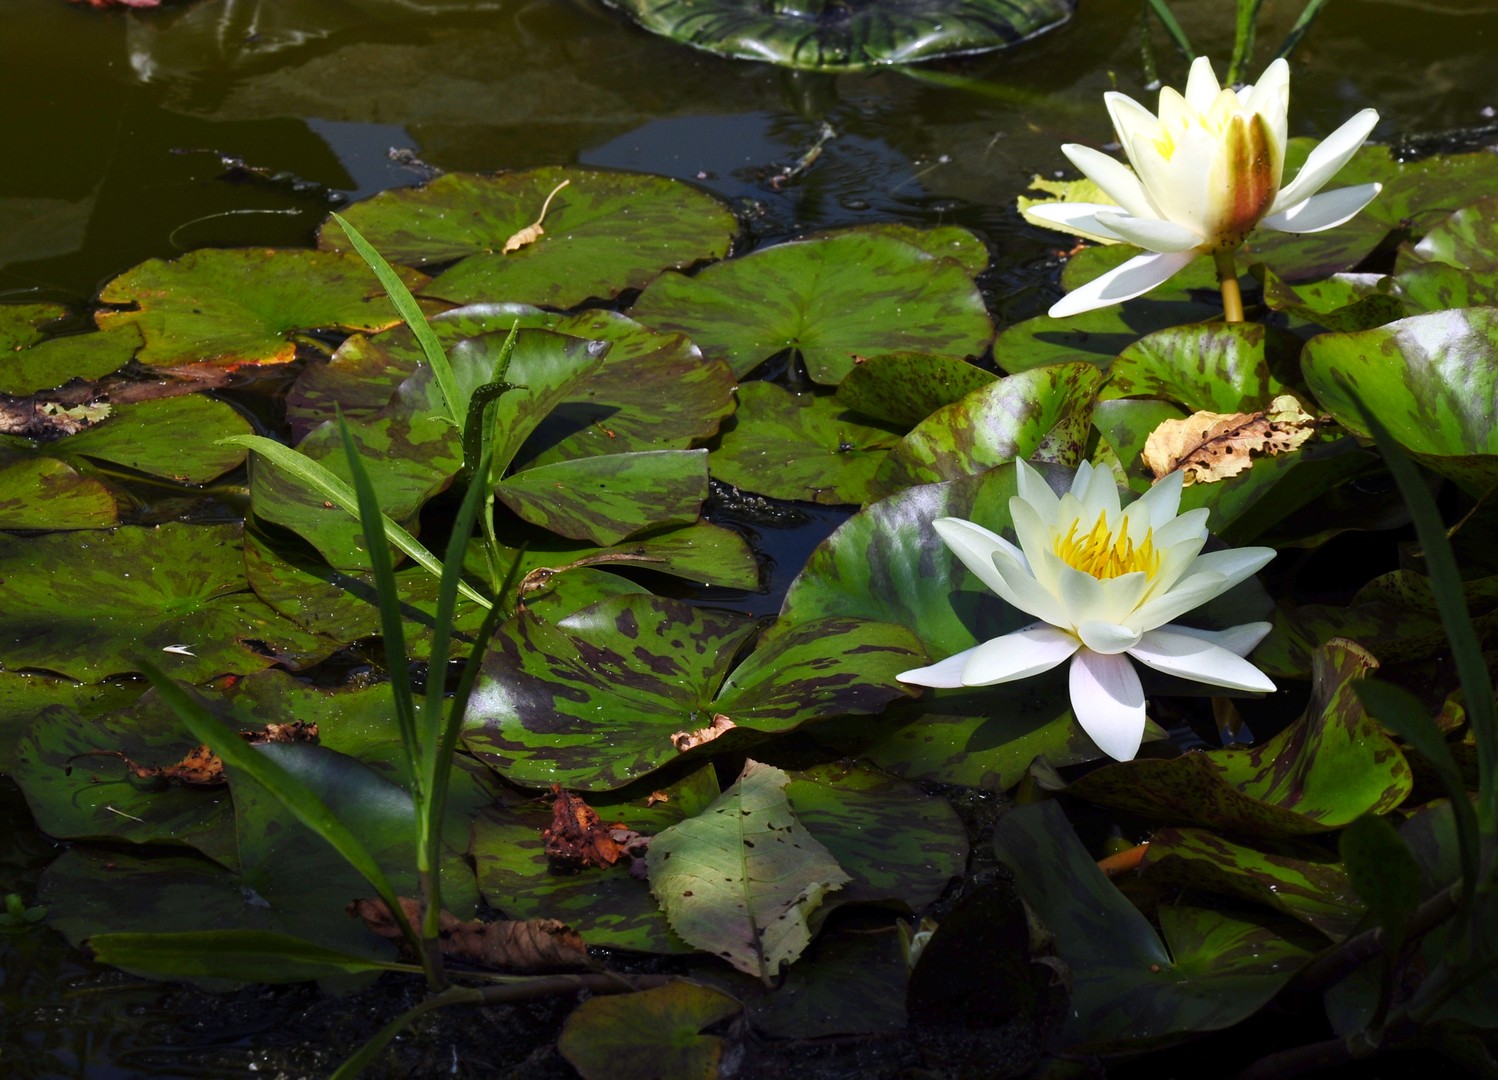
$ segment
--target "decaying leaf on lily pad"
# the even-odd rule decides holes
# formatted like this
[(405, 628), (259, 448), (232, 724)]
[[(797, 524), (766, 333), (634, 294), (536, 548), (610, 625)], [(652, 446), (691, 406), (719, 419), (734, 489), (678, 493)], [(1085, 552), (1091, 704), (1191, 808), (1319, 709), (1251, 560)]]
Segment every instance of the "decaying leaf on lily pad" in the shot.
[[(525, 973), (591, 967), (582, 937), (565, 924), (556, 919), (483, 921), (479, 919), (464, 921), (443, 910), (439, 919), (440, 948), (446, 958), (485, 967)], [(359, 898), (349, 905), (349, 913), (363, 921), (370, 931), (382, 937), (398, 941), (403, 935), (383, 900)], [(421, 918), (420, 901), (401, 896), (401, 905), (409, 921), (416, 926)]]
[(579, 796), (565, 790), (559, 785), (553, 784), (551, 790), (553, 797), (553, 822), (542, 833), (549, 861), (553, 868), (571, 872), (588, 867), (605, 868), (613, 865), (626, 855), (641, 856), (651, 840), (621, 822), (603, 823), (597, 813)]
[(681, 731), (675, 733), (669, 738), (678, 751), (685, 751), (713, 740), (737, 726), (729, 717), (717, 712), (707, 726), (691, 731)]
[[(119, 750), (95, 750), (81, 752), (70, 757), (65, 768), (70, 775), (73, 761), (79, 758), (95, 756), (119, 758), (139, 780), (175, 781), (186, 786), (210, 787), (224, 784), (227, 780), (220, 757), (207, 744), (200, 744), (192, 749), (177, 762), (163, 766), (142, 765)], [(277, 742), (315, 741), (318, 737), (317, 724), (297, 721), (289, 723), (269, 723), (263, 729), (238, 733), (247, 742), (253, 744)]]
[(1275, 397), (1264, 411), (1228, 414), (1200, 411), (1180, 420), (1165, 420), (1147, 438), (1142, 458), (1157, 480), (1178, 469), (1184, 471), (1184, 484), (1215, 482), (1238, 474), (1252, 466), (1252, 454), (1284, 454), (1299, 448), (1316, 431), (1317, 419), (1304, 411), (1298, 399), (1288, 394)]

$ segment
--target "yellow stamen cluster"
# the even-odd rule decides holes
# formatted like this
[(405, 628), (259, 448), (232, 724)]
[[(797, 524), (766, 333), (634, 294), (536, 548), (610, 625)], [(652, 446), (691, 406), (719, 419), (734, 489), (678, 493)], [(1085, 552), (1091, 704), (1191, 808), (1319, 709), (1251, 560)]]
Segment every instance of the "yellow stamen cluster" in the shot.
[(1142, 543), (1136, 548), (1129, 536), (1127, 515), (1122, 516), (1116, 537), (1108, 526), (1105, 513), (1100, 513), (1092, 529), (1081, 537), (1076, 536), (1081, 519), (1074, 520), (1065, 535), (1057, 540), (1055, 552), (1067, 564), (1098, 579), (1110, 579), (1134, 572), (1142, 572), (1152, 575), (1159, 569), (1160, 553), (1153, 547), (1152, 530), (1147, 530)]

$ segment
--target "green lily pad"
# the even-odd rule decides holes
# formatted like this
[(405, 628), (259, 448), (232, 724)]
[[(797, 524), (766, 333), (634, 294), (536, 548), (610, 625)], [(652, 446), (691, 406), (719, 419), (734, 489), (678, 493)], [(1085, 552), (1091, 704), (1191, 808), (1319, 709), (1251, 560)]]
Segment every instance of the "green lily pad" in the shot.
[(1048, 801), (1010, 811), (995, 829), (994, 845), (1000, 861), (1009, 868), (1024, 899), (1054, 937), (1055, 950), (1070, 971), (1070, 1001), (1058, 1038), (1067, 1047), (1103, 1052), (1112, 1047), (1136, 1050), (1173, 1043), (1188, 1033), (1219, 1030), (1250, 1016), (1268, 1001), (1313, 954), (1314, 949), (1266, 924), (1232, 914), (1182, 906), (1159, 908), (1163, 941), (1145, 918), (1101, 872), (1076, 837), (1056, 802)]
[(66, 462), (50, 457), (21, 457), (4, 460), (5, 452), (0, 450), (0, 529), (74, 530), (107, 528), (119, 524), (117, 504), (109, 489), (98, 480), (81, 474)]
[[(106, 332), (127, 325), (137, 325), (145, 343), (136, 356), (141, 363), (161, 368), (218, 368), (287, 362), (295, 358), (295, 344), (286, 336), (296, 330), (334, 329), (374, 331), (394, 325), (400, 320), (366, 264), (356, 255), (331, 252), (252, 249), (191, 251), (176, 261), (149, 260), (109, 282), (99, 296), (108, 304), (134, 304), (134, 309), (100, 311), (95, 319)], [(401, 278), (410, 287), (419, 287), (425, 276), (406, 269)]]
[(1498, 426), (1493, 423), (1493, 404), (1498, 394), (1498, 308), (1471, 308), (1418, 315), (1364, 333), (1320, 335), (1307, 344), (1303, 362), (1304, 377), (1319, 401), (1344, 427), (1367, 436), (1367, 428), (1343, 385), (1348, 384), (1399, 443), (1421, 463), (1479, 495), (1498, 482)]
[(1048, 367), (1010, 376), (984, 386), (956, 403), (938, 410), (912, 430), (889, 454), (875, 478), (878, 493), (890, 493), (915, 484), (936, 482), (974, 474), (1017, 459), (1038, 460), (1073, 466), (1080, 462), (1089, 433), (1092, 405), (1104, 376), (1091, 364), (1075, 363)]
[[(1421, 263), (1400, 271), (1391, 281), (1396, 294), (1411, 310), (1407, 314), (1442, 311), (1449, 309), (1498, 305), (1498, 272), (1476, 273), (1443, 263)], [(1335, 329), (1367, 329), (1371, 327), (1347, 327)]]
[(246, 591), (239, 525), (201, 526), (171, 523), (152, 527), (123, 527), (110, 534), (67, 533), (0, 544), (0, 578), (6, 582), (6, 603), (0, 613), (0, 662), (9, 669), (36, 668), (87, 681), (136, 670), (136, 659), (147, 659), (183, 682), (201, 682), (220, 674), (253, 672), (277, 663), (296, 669), (327, 657), (335, 643), (305, 632)]
[(6, 350), (8, 354), (0, 365), (0, 392), (21, 395), (61, 386), (73, 379), (94, 380), (122, 368), (143, 344), (139, 331), (132, 327), (123, 327), (112, 333), (75, 334), (36, 342), (17, 342)]
[(1375, 274), (1337, 274), (1318, 280), (1290, 285), (1265, 268), (1263, 272), (1265, 304), (1273, 310), (1282, 311), (1333, 331), (1358, 331), (1380, 326), (1414, 313), (1412, 306), (1419, 306), (1402, 288), (1396, 292), (1394, 279)]
[(698, 1080), (719, 1075), (719, 1065), (725, 1053), (721, 1036), (701, 1034), (702, 1030), (740, 1012), (743, 1007), (733, 997), (708, 987), (678, 980), (636, 993), (588, 999), (568, 1015), (557, 1041), (557, 1050), (585, 1080)]
[(879, 421), (899, 427), (913, 427), (939, 408), (955, 403), (968, 394), (995, 381), (993, 374), (964, 361), (926, 354), (896, 353), (867, 358), (858, 363), (836, 389), (837, 399), (847, 408)]
[(706, 729), (717, 713), (749, 732), (780, 732), (835, 715), (877, 712), (889, 701), (907, 692), (892, 677), (920, 656), (915, 641), (903, 629), (846, 618), (819, 621), (771, 633), (729, 677), (728, 671), (755, 626), (747, 617), (714, 613), (660, 597), (634, 595), (602, 600), (551, 625), (525, 609), (500, 627), (464, 719), (466, 747), (512, 782), (537, 787), (557, 782), (582, 791), (618, 788), (678, 758), (672, 735)]
[(77, 456), (127, 467), (143, 473), (184, 484), (203, 484), (243, 464), (247, 452), (242, 447), (221, 445), (218, 440), (251, 432), (251, 425), (237, 410), (223, 402), (195, 394), (115, 406), (107, 418), (77, 433), (46, 445), (47, 452), (61, 456)]
[(1204, 830), (1167, 828), (1152, 833), (1144, 864), (1148, 880), (1197, 888), (1239, 897), (1263, 904), (1294, 917), (1339, 942), (1355, 929), (1364, 911), (1341, 865), (1322, 852), (1312, 850), (1290, 854), (1258, 850), (1225, 839)]
[(918, 351), (962, 359), (983, 354), (994, 331), (981, 296), (968, 272), (956, 261), (937, 257), (891, 236), (855, 228), (815, 239), (781, 244), (708, 267), (693, 277), (666, 273), (646, 288), (630, 311), (632, 317), (656, 329), (684, 332), (710, 357), (725, 359), (740, 379), (778, 352), (797, 349), (814, 381), (833, 386), (850, 373), (857, 356)]
[[(1429, 228), (1457, 207), (1461, 207), (1492, 194), (1498, 182), (1498, 164), (1488, 152), (1439, 154), (1408, 162), (1396, 161), (1387, 146), (1366, 143), (1336, 175), (1337, 187), (1376, 181), (1384, 185), (1377, 197), (1358, 216), (1398, 230), (1413, 222), (1417, 232)], [(1287, 154), (1287, 168), (1312, 145), (1311, 140), (1292, 139)]]
[[(982, 239), (970, 230), (955, 225), (919, 226), (890, 221), (861, 223), (856, 230), (865, 235), (882, 235), (913, 245), (935, 258), (954, 259), (974, 276), (988, 267), (990, 261), (988, 247)], [(807, 240), (829, 239), (846, 230), (832, 229), (803, 235), (798, 239)]]
[(141, 695), (142, 684), (127, 680), (85, 684), (34, 673), (0, 671), (0, 773), (13, 773), (16, 743), (30, 724), (50, 705), (70, 710), (88, 722), (99, 716), (124, 708)]
[(823, 393), (793, 393), (769, 382), (751, 381), (738, 388), (739, 408), (724, 426), (719, 446), (710, 454), (710, 470), (718, 478), (740, 489), (782, 499), (807, 501), (830, 505), (862, 503), (869, 498), (872, 478), (899, 435), (884, 427), (873, 425), (850, 413), (836, 397)]
[[(423, 290), (425, 295), (456, 303), (503, 301), (568, 308), (594, 297), (612, 298), (624, 290), (643, 286), (665, 268), (681, 269), (703, 260), (723, 258), (739, 228), (736, 218), (718, 199), (681, 181), (652, 175), (555, 166), (490, 176), (450, 172), (423, 187), (390, 190), (349, 208), (344, 216), (390, 261), (420, 267), (460, 260)], [(555, 190), (539, 238), (506, 254), (502, 250), (513, 236), (537, 221), (548, 197)], [(348, 241), (336, 223), (328, 222), (319, 233), (320, 247), (347, 251)]]
[(1203, 324), (1170, 328), (1150, 333), (1123, 350), (1109, 368), (1109, 382), (1102, 392), (1104, 397), (1150, 397), (1181, 404), (1190, 412), (1207, 411), (1223, 413), (1252, 412), (1263, 408), (1286, 388), (1276, 373), (1293, 372), (1302, 342), (1291, 333), (1254, 322)]
[(1173, 759), (1139, 759), (1107, 765), (1070, 784), (1068, 791), (1082, 798), (1160, 819), (1266, 836), (1290, 836), (1319, 833), (1339, 828), (1365, 813), (1388, 813), (1412, 792), (1411, 769), (1397, 746), (1364, 711), (1351, 686), (1377, 667), (1371, 656), (1352, 642), (1338, 641), (1316, 652), (1311, 699), (1301, 719), (1262, 745), (1248, 749), (1188, 753)]
[(0, 304), (0, 352), (12, 352), (35, 345), (44, 339), (43, 326), (66, 316), (67, 310), (63, 305), (39, 303), (35, 304)]
[(692, 47), (735, 58), (757, 60), (804, 70), (859, 70), (881, 65), (911, 63), (1008, 47), (1067, 22), (1075, 8), (1072, 0), (887, 0), (878, 4), (862, 0), (851, 3), (763, 3), (756, 0), (717, 0), (713, 3), (683, 6), (666, 0), (606, 0), (625, 11), (646, 29)]

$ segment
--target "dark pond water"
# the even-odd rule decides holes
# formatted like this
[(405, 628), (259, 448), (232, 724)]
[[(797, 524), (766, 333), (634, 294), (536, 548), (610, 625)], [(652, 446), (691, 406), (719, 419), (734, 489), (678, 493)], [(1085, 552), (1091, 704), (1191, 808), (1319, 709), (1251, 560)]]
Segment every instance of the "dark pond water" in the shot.
[[(982, 233), (996, 254), (986, 288), (1001, 323), (1038, 313), (1053, 295), (1047, 256), (1058, 242), (1023, 225), (1011, 205), (1032, 174), (1061, 168), (1060, 142), (1109, 137), (1100, 94), (1113, 87), (1141, 95), (1137, 0), (1084, 0), (1073, 24), (1011, 52), (940, 66), (926, 79), (889, 71), (824, 78), (713, 58), (645, 35), (593, 0), (319, 0), (318, 4), (251, 0), (209, 0), (148, 13), (92, 12), (60, 0), (0, 0), (0, 92), (6, 103), (0, 194), (0, 302), (55, 300), (83, 310), (103, 283), (139, 261), (208, 246), (305, 246), (331, 206), (423, 178), (422, 161), (447, 170), (491, 170), (563, 162), (616, 166), (690, 178), (736, 203), (753, 244), (852, 221), (958, 222)], [(1365, 103), (1383, 113), (1375, 139), (1492, 123), (1498, 99), (1490, 71), (1498, 39), (1498, 7), (1489, 0), (1336, 0), (1303, 44), (1295, 63), (1291, 134), (1323, 135)], [(46, 930), (0, 938), (0, 1070), (6, 1076), (244, 1075), (263, 1065), (254, 1048), (265, 1033), (243, 1017), (199, 1022), (220, 1048), (210, 1055), (184, 1041), (165, 992), (95, 969)], [(55, 854), (9, 783), (0, 788), (0, 893), (34, 894), (36, 874)], [(1231, 41), (1229, 0), (1180, 0), (1179, 15), (1200, 50), (1225, 57)], [(831, 519), (825, 515), (767, 541), (784, 575), (793, 574)], [(1256, 72), (1297, 15), (1299, 3), (1267, 0)], [(818, 160), (790, 184), (775, 181), (829, 131)], [(1156, 34), (1164, 76), (1176, 83), (1184, 67)]]

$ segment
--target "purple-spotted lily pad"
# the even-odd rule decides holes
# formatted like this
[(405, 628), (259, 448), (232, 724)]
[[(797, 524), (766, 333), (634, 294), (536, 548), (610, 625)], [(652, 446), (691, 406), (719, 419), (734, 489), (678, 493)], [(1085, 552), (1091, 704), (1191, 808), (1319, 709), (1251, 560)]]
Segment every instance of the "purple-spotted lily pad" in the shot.
[(911, 244), (876, 231), (855, 228), (814, 239), (781, 244), (708, 267), (693, 277), (664, 274), (644, 291), (629, 313), (632, 317), (656, 329), (684, 332), (710, 357), (725, 359), (740, 378), (774, 355), (790, 348), (800, 353), (814, 382), (835, 386), (853, 369), (855, 357), (904, 352), (922, 352), (961, 359), (982, 355), (989, 343), (993, 329), (981, 296), (968, 271), (957, 261), (936, 257)]
[(1348, 429), (1366, 436), (1367, 428), (1346, 389), (1350, 387), (1393, 436), (1419, 462), (1479, 495), (1498, 481), (1498, 329), (1498, 308), (1469, 308), (1414, 316), (1379, 328), (1358, 333), (1320, 335), (1307, 344), (1303, 363), (1304, 377), (1322, 406)]
[[(555, 166), (491, 176), (450, 173), (422, 187), (388, 191), (348, 209), (345, 216), (387, 260), (423, 268), (458, 261), (423, 290), (424, 295), (459, 304), (502, 301), (568, 308), (593, 297), (612, 298), (624, 290), (641, 287), (663, 270), (724, 257), (739, 227), (732, 213), (717, 199), (679, 180), (650, 175)], [(345, 250), (349, 243), (336, 223), (328, 223), (319, 234), (320, 247)], [(516, 235), (540, 219), (543, 231), (532, 241), (507, 252), (503, 250)]]
[(171, 522), (152, 527), (124, 527), (108, 534), (68, 533), (0, 543), (0, 577), (5, 583), (6, 602), (0, 609), (0, 663), (9, 669), (40, 669), (87, 681), (137, 669), (136, 660), (145, 659), (183, 681), (199, 682), (224, 673), (246, 674), (278, 663), (296, 669), (327, 657), (335, 643), (306, 632), (247, 591), (239, 525), (197, 526)]
[(113, 681), (90, 685), (30, 672), (0, 672), (0, 772), (13, 773), (15, 743), (30, 724), (46, 707), (57, 706), (67, 709), (89, 721), (98, 716), (124, 708), (141, 695), (142, 685), (129, 680)]
[(1280, 378), (1293, 371), (1302, 343), (1287, 331), (1255, 322), (1198, 324), (1154, 331), (1125, 348), (1108, 368), (1109, 380), (1101, 395), (1107, 398), (1148, 397), (1181, 404), (1188, 412), (1205, 411), (1226, 413), (1259, 411), (1286, 388)]
[(1321, 940), (1297, 933), (1296, 924), (1269, 926), (1263, 920), (1189, 906), (1160, 906), (1160, 934), (1097, 867), (1076, 836), (1056, 801), (1048, 801), (1010, 811), (995, 829), (994, 848), (1001, 862), (1009, 868), (1026, 903), (1053, 936), (1055, 949), (1070, 971), (1070, 1000), (1058, 1037), (1063, 1046), (1096, 1051), (1125, 1045), (1134, 1050), (1171, 1043), (1189, 1033), (1220, 1030), (1250, 1016), (1271, 999), (1313, 954)]
[[(330, 252), (256, 249), (194, 250), (174, 261), (150, 260), (113, 279), (99, 294), (102, 302), (133, 307), (99, 312), (95, 319), (104, 330), (136, 325), (145, 343), (136, 356), (141, 363), (160, 368), (218, 368), (287, 362), (295, 358), (295, 344), (287, 335), (299, 330), (332, 329), (372, 331), (395, 325), (400, 319), (364, 261), (355, 255)], [(426, 278), (413, 270), (399, 271), (408, 287), (417, 288)]]
[(1365, 711), (1351, 687), (1378, 667), (1371, 656), (1353, 642), (1337, 641), (1316, 652), (1311, 699), (1301, 719), (1262, 745), (1247, 749), (1189, 753), (1173, 759), (1139, 759), (1107, 765), (1076, 781), (1067, 789), (1080, 797), (1154, 818), (1273, 837), (1313, 834), (1340, 828), (1365, 813), (1388, 813), (1412, 792), (1412, 771), (1397, 745)]
[(994, 374), (964, 361), (924, 354), (896, 353), (867, 358), (857, 364), (837, 388), (837, 398), (847, 408), (879, 421), (905, 428), (913, 427), (941, 407), (952, 404), (995, 380)]
[(0, 448), (0, 529), (74, 530), (107, 528), (119, 524), (117, 504), (109, 489), (97, 479), (81, 474), (68, 463), (51, 457), (12, 456)]
[(587, 791), (617, 789), (679, 758), (673, 735), (709, 729), (716, 715), (726, 716), (739, 730), (732, 737), (791, 730), (811, 721), (880, 711), (889, 701), (909, 693), (893, 676), (920, 658), (919, 648), (908, 630), (854, 618), (817, 620), (769, 632), (737, 667), (734, 661), (751, 639), (756, 624), (745, 616), (712, 612), (660, 597), (633, 595), (603, 600), (551, 624), (525, 609), (500, 627), (469, 705), (463, 740), (471, 751), (515, 784), (540, 787), (555, 783)]
[(1073, 0), (860, 0), (764, 3), (760, 0), (724, 0), (684, 5), (672, 0), (606, 0), (627, 13), (648, 30), (693, 47), (729, 57), (757, 60), (804, 70), (860, 70), (883, 65), (897, 65), (1009, 47), (1068, 21), (1075, 7)]
[(739, 408), (724, 426), (719, 447), (710, 454), (709, 467), (714, 476), (741, 489), (776, 498), (834, 505), (863, 503), (870, 497), (872, 478), (899, 435), (849, 412), (836, 398), (824, 392), (793, 393), (769, 382), (751, 381), (738, 388)]

